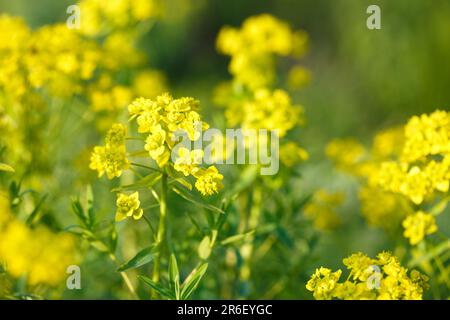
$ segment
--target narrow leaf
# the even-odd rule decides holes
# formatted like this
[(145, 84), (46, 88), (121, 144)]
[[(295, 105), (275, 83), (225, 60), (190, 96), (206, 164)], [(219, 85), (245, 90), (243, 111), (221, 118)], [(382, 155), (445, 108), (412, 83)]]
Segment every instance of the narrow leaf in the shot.
[(176, 186), (172, 186), (172, 190), (186, 200), (200, 207), (202, 207), (209, 210), (223, 214), (224, 212), (223, 210), (215, 206), (202, 202), (201, 201), (196, 199), (190, 194), (184, 190)]
[(143, 276), (138, 276), (138, 278), (146, 284), (148, 285), (159, 293), (160, 295), (169, 299), (173, 299), (175, 298), (171, 291), (154, 282), (154, 281), (147, 277)]
[(151, 246), (144, 249), (139, 252), (131, 259), (127, 262), (121, 265), (117, 270), (117, 271), (122, 272), (130, 269), (137, 268), (148, 263), (152, 261), (156, 254), (158, 254), (157, 248), (156, 245), (151, 245)]
[(122, 186), (115, 188), (111, 190), (113, 192), (117, 192), (133, 190), (143, 189), (152, 187), (157, 181), (159, 181), (162, 175), (160, 172), (156, 172), (146, 176), (143, 178), (132, 184)]
[(35, 223), (38, 219), (38, 215), (42, 206), (45, 201), (47, 197), (47, 195), (44, 195), (40, 200), (32, 212), (29, 216), (26, 221), (26, 224), (31, 225)]
[(180, 280), (179, 271), (177, 263), (176, 257), (173, 253), (170, 257), (169, 264), (169, 279), (171, 288), (173, 291), (177, 300), (179, 299), (180, 295)]
[(188, 277), (187, 277), (182, 286), (181, 295), (181, 299), (185, 300), (189, 298), (193, 293), (198, 286), (201, 280), (205, 274), (207, 270), (208, 266), (208, 263), (205, 263), (200, 266), (199, 267), (194, 269)]
[(221, 243), (222, 245), (226, 245), (234, 243), (239, 241), (244, 240), (255, 233), (255, 230), (254, 230), (249, 231), (249, 232), (232, 236), (229, 237), (221, 241)]

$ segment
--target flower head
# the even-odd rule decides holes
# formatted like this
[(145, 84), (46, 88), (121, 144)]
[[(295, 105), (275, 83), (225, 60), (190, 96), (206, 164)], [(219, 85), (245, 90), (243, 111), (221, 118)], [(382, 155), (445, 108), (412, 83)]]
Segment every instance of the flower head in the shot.
[(143, 211), (140, 207), (139, 194), (138, 192), (134, 192), (133, 194), (129, 195), (123, 194), (119, 194), (116, 202), (117, 208), (115, 220), (118, 221), (122, 221), (128, 217), (132, 217), (136, 220), (140, 219), (143, 215)]

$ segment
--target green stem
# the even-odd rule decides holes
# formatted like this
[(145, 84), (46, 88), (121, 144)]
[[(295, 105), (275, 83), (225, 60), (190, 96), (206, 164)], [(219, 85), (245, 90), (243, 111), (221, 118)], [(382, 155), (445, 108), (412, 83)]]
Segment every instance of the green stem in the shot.
[[(248, 221), (247, 230), (255, 230), (258, 226), (262, 209), (263, 197), (263, 191), (260, 185), (255, 184), (252, 195), (252, 206), (250, 210)], [(248, 237), (248, 242), (244, 243), (240, 250), (244, 261), (243, 265), (240, 270), (240, 277), (241, 281), (247, 281), (250, 279), (251, 271), (251, 262), (253, 254), (254, 246), (254, 234)]]
[[(138, 300), (139, 298), (131, 281), (128, 276), (125, 272), (120, 272), (120, 274), (129, 291), (133, 298), (134, 299)], [(110, 259), (117, 265), (119, 265), (118, 262), (118, 260), (114, 253), (110, 252), (109, 255)]]
[[(160, 251), (154, 259), (152, 280), (156, 283), (158, 283), (160, 278), (160, 271), (161, 251), (163, 246), (166, 233), (167, 208), (167, 182), (168, 178), (167, 173), (164, 172), (162, 176), (161, 183), (162, 188), (160, 198), (160, 211), (159, 224), (157, 232), (156, 241), (156, 245)], [(154, 299), (158, 298), (157, 292), (153, 290), (152, 295)]]

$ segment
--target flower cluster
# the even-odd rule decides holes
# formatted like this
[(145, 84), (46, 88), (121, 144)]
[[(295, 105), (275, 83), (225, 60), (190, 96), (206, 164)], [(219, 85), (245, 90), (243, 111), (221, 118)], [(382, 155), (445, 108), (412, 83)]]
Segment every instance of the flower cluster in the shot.
[(120, 222), (128, 217), (133, 217), (134, 220), (139, 220), (143, 215), (143, 209), (140, 208), (139, 193), (135, 192), (130, 195), (122, 194), (118, 194), (117, 200), (116, 202), (117, 208), (115, 220)]
[(409, 239), (410, 245), (417, 245), (424, 237), (437, 231), (435, 216), (443, 211), (438, 209), (432, 214), (418, 210), (414, 207), (433, 202), (436, 198), (449, 192), (450, 177), (450, 113), (438, 110), (428, 115), (414, 116), (408, 122), (406, 126), (385, 130), (376, 135), (370, 152), (357, 142), (353, 140), (334, 141), (327, 146), (327, 154), (336, 164), (338, 168), (364, 179), (366, 184), (361, 187), (359, 194), (363, 214), (371, 225), (384, 227), (386, 229), (394, 229), (401, 223), (404, 229), (404, 236)]
[(80, 26), (81, 33), (90, 36), (98, 36), (103, 34), (112, 30), (129, 28), (140, 22), (148, 20), (159, 16), (162, 12), (161, 1), (157, 0), (114, 0), (105, 2), (100, 0), (82, 0), (79, 4), (83, 17), (83, 22)]
[(305, 52), (307, 43), (307, 36), (305, 32), (301, 31), (292, 31), (288, 24), (273, 17), (267, 14), (251, 17), (244, 21), (241, 28), (237, 29), (232, 27), (224, 27), (220, 32), (217, 39), (217, 47), (220, 53), (232, 56), (229, 68), (230, 73), (241, 83), (255, 90), (255, 89), (267, 87), (275, 81), (274, 62), (274, 55), (287, 56), (300, 56)]
[(383, 163), (377, 176), (380, 186), (389, 191), (396, 193), (402, 194), (410, 199), (414, 204), (420, 204), (437, 192), (448, 192), (450, 184), (450, 113), (438, 110), (431, 114), (411, 118), (405, 127), (405, 143), (400, 157), (396, 160)]
[(125, 141), (127, 133), (127, 128), (121, 124), (114, 124), (108, 133), (105, 139), (105, 146), (96, 146), (93, 151), (90, 161), (90, 169), (97, 170), (100, 178), (106, 172), (108, 178), (112, 179), (121, 175), (123, 171), (129, 168), (130, 164), (127, 155)]
[[(233, 81), (218, 86), (215, 92), (214, 100), (218, 105), (226, 107), (225, 116), (229, 126), (240, 126), (244, 129), (264, 129), (276, 131), (279, 137), (285, 137), (287, 133), (304, 123), (302, 106), (292, 103), (290, 96), (285, 90), (273, 88), (276, 81), (276, 69), (275, 60), (277, 56), (289, 56), (297, 58), (301, 57), (306, 51), (308, 40), (306, 33), (302, 31), (293, 31), (288, 24), (268, 14), (263, 14), (246, 19), (240, 28), (226, 27), (222, 28), (217, 38), (217, 48), (219, 52), (231, 56), (229, 71), (233, 76)], [(297, 145), (297, 150), (293, 150), (293, 142), (283, 141), (281, 145), (282, 154), (287, 166), (291, 166), (307, 158), (307, 152)], [(298, 78), (306, 77), (307, 71), (299, 66), (295, 66), (296, 83), (304, 81)], [(286, 155), (288, 150), (294, 151), (293, 156), (290, 160)], [(283, 148), (286, 142), (287, 147)]]
[[(201, 131), (208, 128), (208, 124), (201, 121), (201, 117), (198, 111), (200, 102), (190, 97), (175, 99), (166, 92), (153, 100), (140, 97), (133, 101), (128, 107), (130, 119), (136, 121), (139, 133), (146, 135), (144, 149), (160, 168), (164, 170), (168, 167), (172, 168), (183, 176), (192, 176), (196, 178), (195, 187), (204, 195), (211, 195), (218, 192), (223, 186), (221, 181), (223, 177), (214, 166), (203, 168), (198, 165), (202, 163), (203, 149), (195, 149), (191, 151), (184, 147), (175, 148), (178, 134), (184, 134), (189, 140), (193, 142), (199, 139)], [(98, 171), (100, 177), (106, 171), (109, 178), (119, 177), (123, 170), (127, 169), (131, 163), (127, 160), (125, 143), (127, 128), (121, 124), (115, 124), (108, 134), (105, 140), (105, 146), (96, 146), (92, 154), (90, 168)], [(177, 156), (175, 162), (170, 162), (172, 152), (176, 152)]]
[(384, 300), (416, 300), (421, 299), (428, 286), (427, 284), (428, 278), (416, 270), (412, 270), (408, 276), (408, 270), (401, 265), (395, 256), (388, 252), (383, 252), (378, 254), (375, 260), (362, 253), (353, 254), (342, 261), (350, 272), (348, 279), (342, 282), (339, 282), (342, 273), (341, 269), (333, 273), (330, 269), (321, 267), (312, 275), (306, 286), (307, 290), (313, 292), (314, 299), (334, 299), (357, 300), (375, 299)]
[(77, 261), (74, 238), (68, 234), (63, 234), (55, 233), (46, 227), (41, 226), (31, 229), (24, 223), (18, 219), (10, 212), (9, 201), (5, 193), (0, 192), (0, 232), (2, 235), (0, 238), (0, 262), (4, 264), (9, 275), (15, 278), (27, 275), (27, 283), (31, 286), (35, 286), (41, 284), (45, 284), (51, 286), (56, 286), (62, 283), (67, 278), (66, 270), (68, 266), (76, 263)]

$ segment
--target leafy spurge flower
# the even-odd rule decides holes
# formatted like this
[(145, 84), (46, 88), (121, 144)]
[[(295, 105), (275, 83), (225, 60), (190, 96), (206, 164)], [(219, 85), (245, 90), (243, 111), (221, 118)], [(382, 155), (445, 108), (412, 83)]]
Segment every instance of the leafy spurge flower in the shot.
[(316, 269), (315, 273), (311, 277), (311, 278), (306, 285), (306, 288), (313, 293), (314, 298), (318, 300), (327, 300), (332, 298), (333, 291), (336, 289), (336, 286), (342, 273), (341, 269), (333, 273), (331, 269), (320, 267), (319, 269)]
[(108, 133), (105, 139), (105, 146), (95, 146), (91, 156), (90, 169), (98, 171), (98, 176), (101, 177), (106, 172), (108, 179), (112, 179), (121, 175), (123, 171), (129, 168), (130, 164), (126, 156), (125, 140), (127, 131), (125, 126), (121, 124), (114, 124)]
[(219, 173), (215, 166), (211, 166), (206, 169), (200, 168), (195, 169), (193, 174), (197, 179), (195, 186), (203, 195), (207, 196), (212, 195), (216, 193), (223, 188), (222, 179), (223, 181), (223, 175)]
[(115, 219), (117, 221), (121, 221), (129, 217), (133, 217), (134, 221), (140, 219), (143, 215), (143, 209), (140, 208), (139, 193), (135, 192), (130, 195), (123, 194), (119, 194), (116, 202), (117, 208)]
[(388, 252), (380, 252), (375, 260), (362, 253), (356, 253), (345, 259), (344, 263), (350, 271), (350, 277), (342, 283), (338, 283), (341, 273), (341, 269), (333, 273), (330, 269), (322, 267), (316, 270), (309, 281), (306, 286), (307, 290), (312, 291), (316, 299), (353, 299), (358, 300), (362, 299), (397, 300), (411, 300), (422, 299), (423, 293), (428, 287), (427, 285), (428, 277), (413, 269), (408, 276), (408, 270), (401, 265), (395, 256)]

